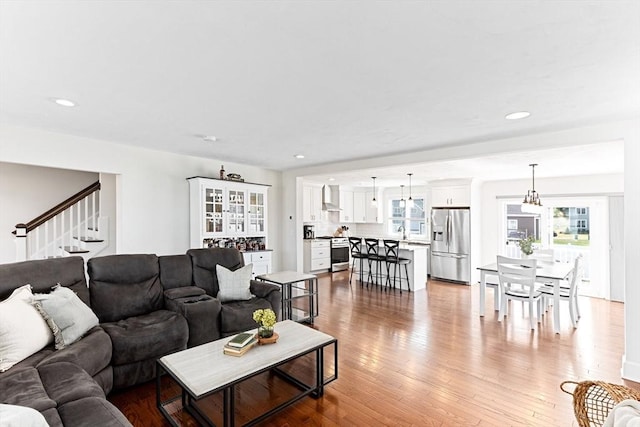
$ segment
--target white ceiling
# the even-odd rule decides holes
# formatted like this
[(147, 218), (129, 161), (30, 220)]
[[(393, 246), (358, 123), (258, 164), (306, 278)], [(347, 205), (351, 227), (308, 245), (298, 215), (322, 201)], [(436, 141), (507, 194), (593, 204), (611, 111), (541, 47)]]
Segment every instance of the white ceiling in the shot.
[(324, 173), (304, 176), (306, 181), (319, 184), (343, 185), (359, 187), (372, 187), (372, 176), (376, 176), (376, 185), (380, 187), (396, 187), (404, 184), (409, 189), (409, 173), (413, 174), (411, 178), (412, 185), (423, 185), (441, 180), (461, 179), (486, 181), (524, 179), (532, 179), (532, 169), (529, 164), (536, 163), (535, 178), (562, 177), (589, 175), (620, 174), (624, 172), (624, 141), (612, 141), (604, 143), (539, 150), (534, 150), (521, 152), (453, 160), (422, 163), (412, 163), (399, 166), (379, 167), (368, 169), (351, 170), (335, 173)]
[[(421, 2), (247, 1), (14, 1), (0, 0), (0, 123), (39, 128), (184, 154), (237, 162), (280, 170), (470, 143), (636, 117), (640, 116), (640, 1), (425, 1)], [(456, 172), (461, 177), (493, 170), (502, 177), (517, 162), (518, 173), (526, 177), (531, 157), (522, 152), (519, 159), (503, 156), (430, 165), (433, 171), (420, 178), (425, 181)], [(574, 175), (621, 168), (622, 147), (612, 157), (610, 166), (603, 165), (607, 146), (598, 151), (584, 151)], [(532, 111), (529, 119), (505, 121), (504, 114), (520, 110)], [(78, 102), (75, 108), (61, 108), (49, 100), (60, 96)], [(215, 135), (219, 141), (207, 144), (198, 135)], [(584, 150), (554, 154), (575, 156)], [(293, 159), (298, 152), (307, 156), (302, 160)], [(366, 170), (350, 180), (361, 179)]]

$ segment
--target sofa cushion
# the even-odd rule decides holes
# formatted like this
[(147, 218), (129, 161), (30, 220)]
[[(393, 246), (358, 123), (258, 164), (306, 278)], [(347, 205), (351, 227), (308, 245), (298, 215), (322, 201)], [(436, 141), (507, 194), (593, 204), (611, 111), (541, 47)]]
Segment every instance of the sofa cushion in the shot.
[(86, 397), (81, 399), (72, 401), (59, 406), (58, 411), (65, 426), (86, 426), (115, 427), (129, 427), (132, 425), (122, 413), (111, 403), (104, 398), (92, 397)]
[(0, 303), (0, 372), (5, 371), (24, 359), (40, 350), (53, 341), (53, 335), (45, 320), (32, 304), (33, 296), (30, 285), (25, 285), (18, 288), (5, 300)]
[(102, 327), (110, 336), (113, 348), (113, 356), (112, 361), (113, 365), (118, 365), (141, 361), (152, 358), (156, 358), (186, 348), (188, 337), (188, 329), (187, 322), (184, 317), (177, 313), (165, 310), (158, 310), (148, 314), (132, 317), (111, 323), (102, 323)]
[(41, 381), (38, 371), (32, 367), (27, 367), (9, 371), (0, 377), (0, 402), (17, 405), (27, 406), (42, 412), (48, 409), (56, 407), (56, 402), (49, 397), (46, 392)]
[(49, 292), (52, 287), (59, 283), (64, 286), (69, 288), (76, 292), (82, 301), (89, 305), (89, 295), (85, 273), (84, 258), (77, 256), (38, 260), (34, 260), (5, 264), (0, 269), (0, 299), (6, 298), (14, 289), (28, 283), (32, 286), (32, 292), (37, 293)]
[(89, 331), (82, 339), (63, 349), (50, 353), (37, 363), (36, 367), (59, 362), (68, 362), (73, 363), (85, 370), (89, 375), (94, 376), (110, 365), (112, 354), (112, 346), (110, 337), (100, 326), (96, 326)]
[(105, 398), (105, 394), (101, 387), (95, 382), (89, 374), (80, 367), (72, 363), (66, 362), (60, 362), (43, 365), (37, 368), (44, 388), (48, 396), (56, 402), (58, 406), (67, 402), (91, 396)]
[(244, 259), (241, 252), (236, 249), (230, 248), (203, 248), (199, 249), (191, 249), (186, 252), (191, 257), (193, 272), (193, 284), (205, 290), (209, 295), (215, 297), (218, 293), (219, 289), (216, 271), (216, 266), (221, 265), (232, 271), (244, 266)]
[(57, 328), (52, 329), (56, 337), (55, 341), (56, 345), (56, 349), (61, 349), (75, 342), (79, 339), (88, 331), (92, 328), (98, 325), (98, 318), (90, 308), (70, 289), (58, 285), (48, 294), (34, 294), (35, 300), (41, 303), (44, 310), (53, 320)]
[(146, 314), (163, 308), (163, 289), (160, 283), (158, 260), (156, 255), (134, 254), (136, 255), (115, 255), (93, 258), (88, 261), (88, 267), (91, 307), (98, 317), (101, 323), (108, 322), (114, 322), (134, 316)]
[(189, 286), (192, 284), (192, 266), (190, 256), (186, 255), (173, 255), (159, 256), (158, 259), (160, 274), (160, 280), (164, 290)]
[(218, 299), (222, 302), (248, 300), (252, 298), (253, 296), (250, 291), (250, 284), (253, 267), (251, 263), (234, 271), (232, 271), (221, 265), (216, 266), (217, 277), (218, 279), (219, 291), (216, 297)]
[(272, 308), (271, 304), (267, 300), (260, 298), (252, 298), (251, 300), (230, 302), (222, 304), (221, 315), (222, 320), (221, 327), (223, 335), (256, 328), (257, 324), (253, 319), (253, 312), (258, 309)]

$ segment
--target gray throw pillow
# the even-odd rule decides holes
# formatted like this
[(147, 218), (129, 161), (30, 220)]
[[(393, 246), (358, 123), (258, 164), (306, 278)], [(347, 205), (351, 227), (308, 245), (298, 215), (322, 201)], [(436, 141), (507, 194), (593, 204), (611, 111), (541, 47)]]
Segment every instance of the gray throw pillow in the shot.
[(222, 302), (244, 300), (250, 300), (253, 296), (250, 291), (250, 283), (253, 265), (249, 264), (237, 270), (232, 271), (220, 265), (216, 265), (216, 270), (219, 287), (219, 291), (216, 297)]
[(63, 286), (58, 285), (54, 287), (52, 292), (48, 294), (35, 294), (34, 299), (40, 303), (44, 311), (53, 321), (58, 328), (52, 328), (55, 336), (55, 345), (56, 349), (61, 349), (75, 342), (79, 339), (89, 330), (98, 324), (99, 320), (92, 310), (70, 289)]

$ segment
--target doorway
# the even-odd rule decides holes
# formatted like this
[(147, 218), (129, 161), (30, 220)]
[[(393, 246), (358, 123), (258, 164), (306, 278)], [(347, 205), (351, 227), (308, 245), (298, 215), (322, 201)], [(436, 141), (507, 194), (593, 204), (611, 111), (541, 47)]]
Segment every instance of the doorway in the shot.
[(572, 197), (545, 197), (545, 206), (536, 213), (521, 212), (521, 200), (504, 200), (502, 210), (503, 214), (502, 227), (504, 244), (500, 251), (506, 256), (520, 257), (519, 241), (529, 237), (533, 238), (535, 247), (542, 249), (553, 249), (555, 260), (562, 262), (572, 262), (581, 253), (584, 261), (584, 272), (583, 281), (579, 286), (580, 295), (610, 299), (609, 222), (608, 198), (603, 196), (586, 196)]

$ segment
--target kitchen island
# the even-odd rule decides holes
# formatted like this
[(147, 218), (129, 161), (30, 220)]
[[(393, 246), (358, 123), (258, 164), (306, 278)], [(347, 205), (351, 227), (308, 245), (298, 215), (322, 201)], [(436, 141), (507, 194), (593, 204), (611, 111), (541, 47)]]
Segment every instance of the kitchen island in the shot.
[[(420, 290), (426, 288), (427, 278), (427, 265), (429, 244), (419, 244), (405, 243), (401, 242), (399, 252), (399, 257), (411, 260), (407, 267), (411, 290)], [(381, 262), (379, 269), (381, 276), (377, 281), (383, 285), (386, 283), (386, 263)], [(407, 285), (405, 278), (404, 266), (399, 266), (402, 279), (401, 282), (402, 290), (407, 290)], [(366, 258), (363, 262), (363, 279), (366, 283), (369, 270)], [(393, 281), (395, 264), (390, 264), (390, 280)], [(379, 246), (378, 250), (378, 254), (384, 256), (385, 252), (384, 246)], [(372, 264), (373, 272), (375, 272), (375, 264)], [(359, 268), (358, 261), (355, 268)], [(357, 276), (357, 269), (353, 276)], [(397, 280), (396, 281), (396, 287), (398, 287)]]

